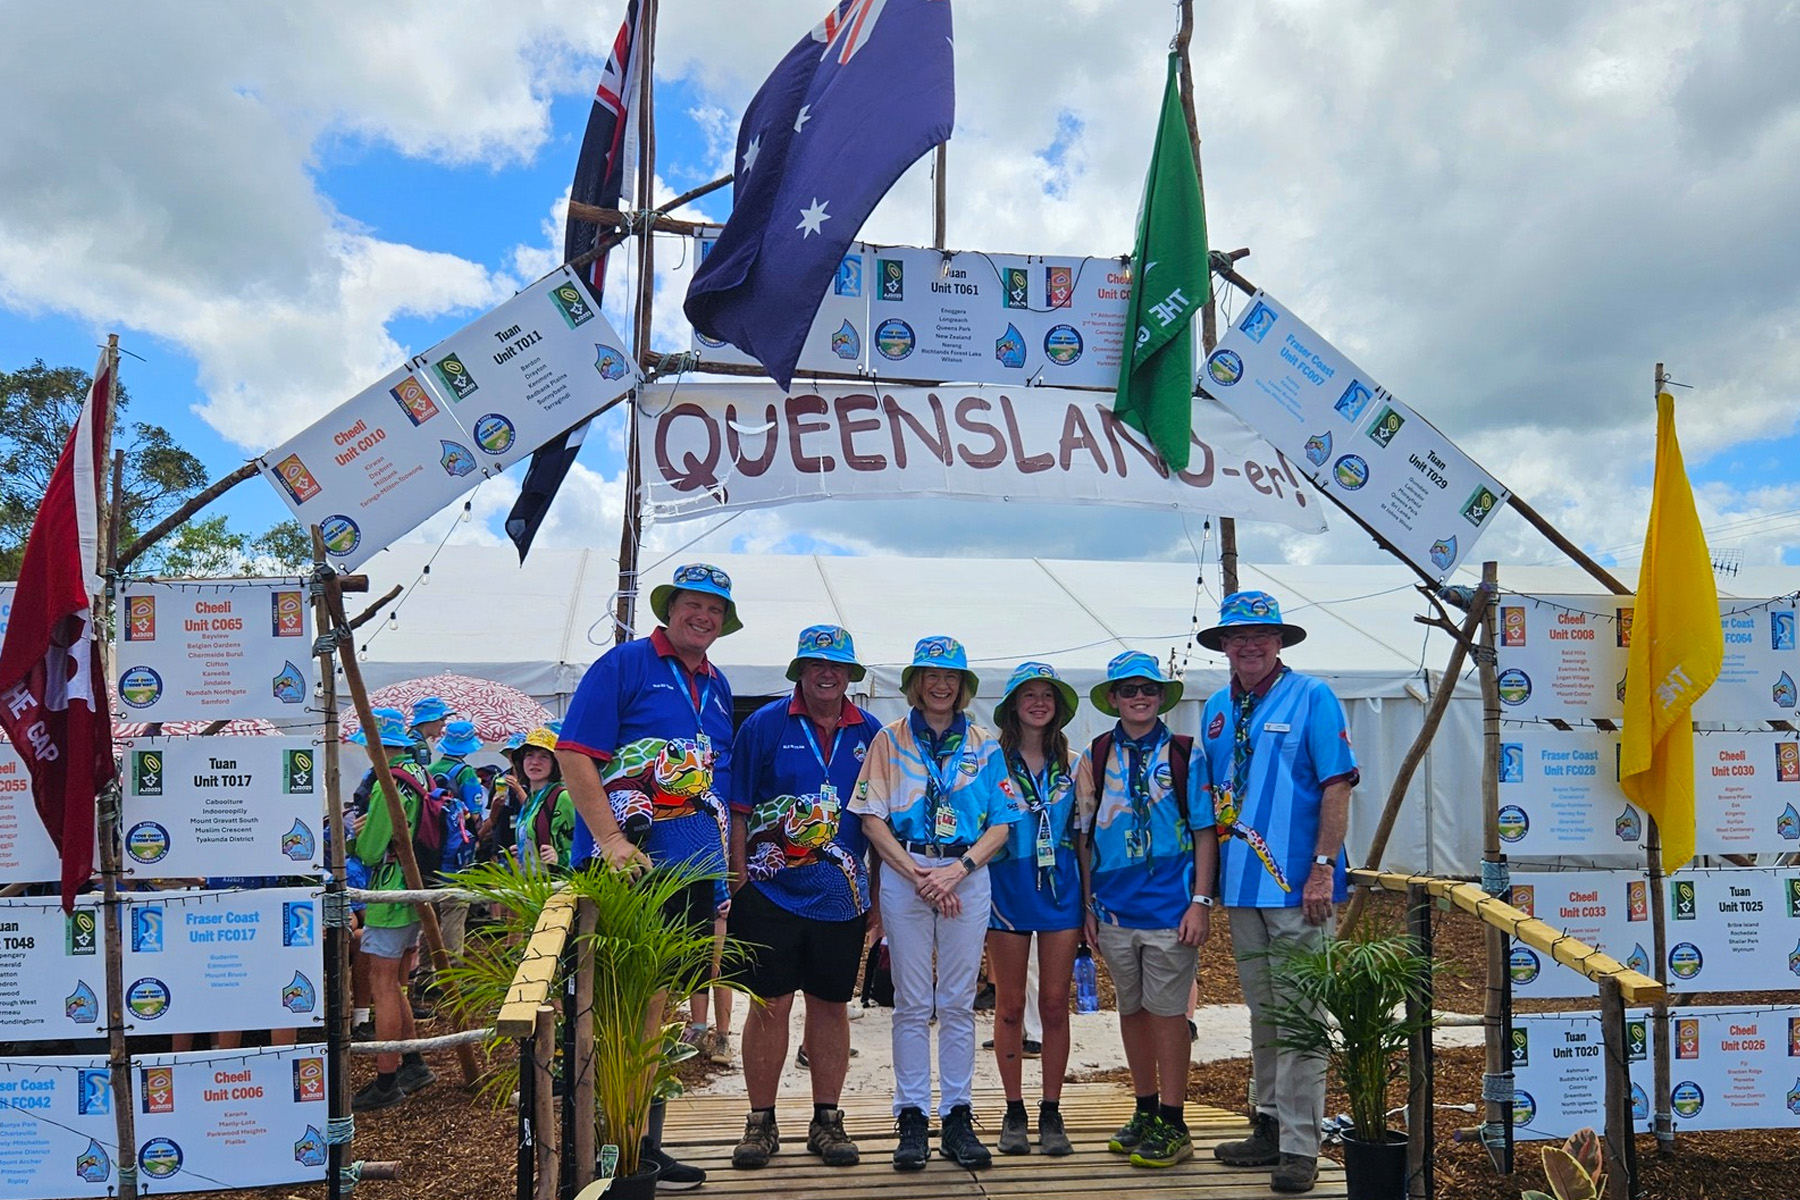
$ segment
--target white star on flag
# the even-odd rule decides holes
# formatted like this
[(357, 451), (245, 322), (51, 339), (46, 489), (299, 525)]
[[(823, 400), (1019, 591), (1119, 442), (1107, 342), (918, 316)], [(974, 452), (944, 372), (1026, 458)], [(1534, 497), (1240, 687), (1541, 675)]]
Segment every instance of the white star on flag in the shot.
[(793, 129), (796, 133), (801, 132), (805, 123), (811, 119), (810, 109), (810, 105), (802, 105), (797, 113)]
[(828, 201), (821, 201), (814, 196), (811, 207), (800, 210), (801, 222), (795, 227), (805, 231), (803, 237), (822, 232), (822, 222), (831, 218), (825, 210)]
[(760, 135), (752, 139), (746, 148), (743, 158), (742, 170), (745, 175), (749, 174), (753, 168), (756, 160), (760, 153)]

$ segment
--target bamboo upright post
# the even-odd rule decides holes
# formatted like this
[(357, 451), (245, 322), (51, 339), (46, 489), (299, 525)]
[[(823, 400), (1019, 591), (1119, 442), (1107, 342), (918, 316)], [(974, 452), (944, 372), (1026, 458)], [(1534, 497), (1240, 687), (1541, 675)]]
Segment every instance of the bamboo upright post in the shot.
[(532, 1043), (533, 1051), (529, 1065), (534, 1077), (533, 1100), (533, 1122), (536, 1130), (534, 1200), (557, 1200), (560, 1175), (559, 1139), (556, 1112), (557, 1102), (553, 1092), (551, 1067), (556, 1045), (556, 1009), (546, 1003), (537, 1009)]
[[(313, 603), (318, 667), (322, 688), (323, 731), (320, 754), (315, 756), (315, 771), (323, 771), (327, 830), (328, 907), (344, 906), (346, 830), (339, 777), (340, 747), (334, 657), (325, 633), (333, 627), (322, 581), (326, 565), (325, 546), (319, 526), (311, 526), (313, 565)], [(351, 1080), (344, 1054), (351, 1041), (353, 1004), (349, 929), (332, 922), (325, 927), (326, 949), (335, 984), (327, 993), (327, 1046), (331, 1066), (329, 1114), (335, 1123), (351, 1116)], [(340, 1200), (343, 1193), (341, 1171), (345, 1163), (345, 1144), (327, 1141), (327, 1200)]]
[[(1483, 1142), (1501, 1174), (1512, 1174), (1512, 1101), (1491, 1098), (1487, 1082), (1512, 1079), (1507, 1027), (1510, 1021), (1510, 975), (1507, 969), (1509, 950), (1505, 933), (1489, 925), (1484, 929), (1486, 953), (1484, 1088), (1484, 1119)], [(1484, 710), (1481, 790), (1484, 838), (1484, 869), (1503, 871), (1505, 860), (1498, 837), (1500, 708), (1497, 679), (1495, 611), (1491, 603), (1484, 605), (1481, 620), (1481, 648), (1477, 658)], [(1497, 562), (1483, 562), (1482, 591), (1490, 596), (1498, 591)]]
[(1638, 1200), (1639, 1190), (1636, 1167), (1636, 1149), (1630, 1090), (1629, 1055), (1623, 994), (1616, 979), (1604, 978), (1599, 981), (1599, 989), (1604, 1058), (1604, 1096), (1607, 1200)]
[(594, 1056), (595, 1040), (592, 1015), (595, 988), (593, 939), (598, 927), (598, 911), (592, 900), (583, 898), (577, 902), (575, 973), (572, 1011), (568, 1019), (574, 1023), (574, 1061), (565, 1065), (565, 1077), (571, 1076), (576, 1120), (572, 1136), (576, 1190), (584, 1187), (593, 1179), (596, 1149)]
[[(1431, 969), (1427, 967), (1422, 976), (1420, 996), (1407, 1000), (1407, 1018), (1416, 1028), (1409, 1040), (1407, 1188), (1408, 1200), (1435, 1200), (1435, 1096), (1433, 1030), (1431, 1020), (1434, 997)], [(1432, 899), (1426, 886), (1414, 884), (1407, 887), (1407, 924), (1416, 949), (1429, 960), (1434, 951), (1431, 921)]]

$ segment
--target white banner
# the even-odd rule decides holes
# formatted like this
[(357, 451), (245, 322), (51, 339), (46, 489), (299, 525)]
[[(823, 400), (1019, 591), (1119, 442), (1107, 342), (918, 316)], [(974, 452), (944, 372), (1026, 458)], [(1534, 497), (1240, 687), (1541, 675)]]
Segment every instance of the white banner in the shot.
[(1771, 1128), (1800, 1129), (1800, 1007), (1747, 1009), (1712, 1007), (1671, 1010), (1671, 1108), (1676, 1130), (1686, 1132)]
[(352, 569), (463, 494), (482, 478), (498, 474), (630, 389), (641, 376), (635, 363), (577, 275), (562, 267), (358, 394), (294, 438), (261, 456), (262, 470), (302, 525), (320, 523), (333, 562)]
[(1424, 573), (1441, 580), (1469, 555), (1495, 510), (1505, 505), (1509, 492), (1419, 414), (1402, 403), (1311, 328), (1262, 291), (1257, 293), (1238, 321), (1221, 338), (1200, 376), (1201, 388), (1250, 425)]
[[(1620, 733), (1581, 728), (1565, 731), (1535, 724), (1501, 729), (1499, 835), (1513, 857), (1643, 854), (1646, 828), (1644, 813), (1627, 799), (1617, 783)], [(1800, 849), (1800, 735), (1780, 733), (1702, 732), (1695, 736), (1696, 850), (1702, 854), (1782, 853)]]
[(324, 859), (321, 840), (323, 797), (312, 739), (302, 737), (133, 738), (120, 744), (124, 759), (123, 840), (125, 873), (142, 879), (313, 874)]
[(4, 736), (0, 733), (0, 885), (60, 880), (60, 858), (35, 807), (28, 771), (24, 762)]
[[(1621, 718), (1634, 597), (1606, 595), (1502, 596), (1499, 601), (1500, 629), (1498, 652), (1500, 698), (1508, 718), (1577, 721)], [(1770, 720), (1794, 720), (1800, 713), (1800, 648), (1796, 640), (1794, 595), (1763, 600), (1720, 598), (1724, 656), (1720, 677), (1694, 704), (1691, 719), (1700, 722), (1759, 725)]]
[[(1587, 870), (1549, 873), (1513, 872), (1512, 898), (1514, 906), (1644, 974), (1652, 974), (1649, 892), (1646, 878), (1641, 872)], [(1580, 973), (1556, 963), (1553, 958), (1514, 939), (1510, 949), (1509, 968), (1516, 997), (1592, 997), (1598, 987)]]
[(1737, 868), (1683, 870), (1665, 880), (1668, 985), (1675, 992), (1779, 991), (1800, 988), (1800, 868), (1775, 869)]
[(1324, 531), (1323, 505), (1299, 473), (1269, 445), (1214, 405), (1196, 405), (1192, 467), (1171, 477), (1144, 436), (1113, 418), (1110, 396), (1046, 388), (867, 388), (845, 383), (784, 396), (773, 384), (682, 384), (644, 389), (636, 413), (643, 479), (657, 519), (681, 520), (721, 511), (821, 499), (888, 499), (928, 495), (1053, 503), (1125, 505), (1201, 512), (1282, 523), (1305, 532)]
[(47, 1199), (110, 1196), (118, 1191), (117, 1103), (132, 1103), (141, 1183), (151, 1192), (197, 1192), (324, 1180), (327, 1092), (322, 1045), (161, 1055), (133, 1060), (131, 1096), (115, 1097), (104, 1056), (30, 1057), (0, 1061), (0, 1197)]
[[(317, 888), (283, 888), (248, 891), (175, 891), (133, 894), (123, 899), (123, 979), (129, 1032), (137, 1034), (310, 1027), (323, 1023), (322, 942)], [(93, 1036), (104, 1031), (104, 961), (96, 897), (80, 897), (74, 914), (65, 915), (55, 900), (0, 900), (0, 1040), (26, 1041)]]
[[(1597, 1014), (1513, 1014), (1510, 1053), (1514, 1079), (1513, 1132), (1516, 1139), (1564, 1139), (1582, 1128), (1604, 1128), (1604, 1036)], [(1626, 1010), (1626, 1045), (1631, 1082), (1632, 1122), (1638, 1132), (1650, 1132), (1652, 1119), (1650, 1095), (1655, 1080), (1649, 1052), (1652, 1042), (1646, 1010)]]
[(116, 648), (118, 715), (125, 719), (148, 722), (264, 718), (291, 723), (306, 720), (313, 693), (313, 664), (303, 583), (297, 577), (168, 584), (128, 581), (121, 586)]

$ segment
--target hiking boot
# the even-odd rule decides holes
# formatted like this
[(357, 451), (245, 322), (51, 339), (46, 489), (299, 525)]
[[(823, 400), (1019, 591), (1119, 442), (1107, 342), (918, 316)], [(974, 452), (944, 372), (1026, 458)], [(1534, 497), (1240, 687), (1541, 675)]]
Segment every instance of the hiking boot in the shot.
[(897, 1116), (898, 1143), (893, 1153), (893, 1164), (896, 1170), (912, 1171), (924, 1169), (929, 1157), (929, 1122), (923, 1111), (915, 1107), (905, 1107)]
[(991, 1163), (991, 1153), (974, 1134), (972, 1111), (968, 1104), (955, 1105), (942, 1119), (939, 1152), (943, 1157), (953, 1160), (966, 1169), (987, 1168)]
[(656, 1187), (658, 1191), (683, 1191), (701, 1187), (708, 1175), (704, 1169), (680, 1162), (659, 1148), (652, 1148), (646, 1139), (640, 1154), (641, 1162), (655, 1162), (659, 1169)]
[(352, 1100), (352, 1112), (370, 1111), (381, 1109), (401, 1103), (405, 1098), (406, 1094), (396, 1082), (391, 1082), (384, 1086), (379, 1078), (356, 1093)]
[(729, 1035), (726, 1031), (715, 1029), (710, 1032), (702, 1051), (712, 1064), (724, 1067), (735, 1066), (734, 1054)]
[(1005, 1114), (997, 1146), (1000, 1153), (1006, 1155), (1025, 1155), (1030, 1153), (1028, 1118), (1024, 1112), (1015, 1112), (1009, 1109)]
[(816, 1113), (809, 1126), (806, 1147), (807, 1151), (820, 1156), (825, 1165), (837, 1167), (857, 1165), (860, 1159), (859, 1149), (844, 1131), (842, 1109), (833, 1108), (821, 1113)]
[(1113, 1136), (1108, 1143), (1108, 1150), (1115, 1153), (1130, 1154), (1137, 1148), (1155, 1117), (1154, 1112), (1134, 1111), (1133, 1115)]
[(747, 1117), (743, 1137), (733, 1151), (732, 1166), (739, 1168), (758, 1168), (766, 1165), (770, 1159), (779, 1149), (779, 1135), (774, 1113), (751, 1112)]
[(1074, 1148), (1066, 1133), (1060, 1107), (1040, 1107), (1039, 1124), (1039, 1145), (1042, 1153), (1047, 1156), (1058, 1157), (1073, 1154)]
[(1153, 1120), (1136, 1149), (1131, 1153), (1130, 1162), (1134, 1167), (1169, 1168), (1193, 1156), (1193, 1148), (1190, 1133), (1158, 1117)]
[(1250, 1138), (1217, 1144), (1213, 1152), (1216, 1160), (1235, 1167), (1255, 1167), (1272, 1166), (1281, 1161), (1282, 1156), (1279, 1149), (1279, 1129), (1274, 1115), (1257, 1112), (1251, 1118), (1251, 1134)]
[(435, 1073), (422, 1060), (410, 1061), (403, 1061), (397, 1073), (396, 1082), (402, 1092), (409, 1095), (427, 1088), (437, 1081)]
[(1313, 1189), (1317, 1176), (1317, 1158), (1289, 1153), (1280, 1153), (1279, 1164), (1272, 1173), (1270, 1184), (1273, 1191), (1288, 1193), (1302, 1193)]
[(375, 1030), (372, 1020), (366, 1019), (352, 1025), (351, 1034), (353, 1042), (367, 1042), (375, 1040)]

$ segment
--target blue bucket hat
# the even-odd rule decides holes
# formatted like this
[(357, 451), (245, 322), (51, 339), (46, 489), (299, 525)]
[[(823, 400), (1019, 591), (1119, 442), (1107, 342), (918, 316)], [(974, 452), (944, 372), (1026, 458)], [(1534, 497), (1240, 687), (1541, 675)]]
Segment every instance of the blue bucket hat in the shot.
[[(376, 718), (378, 739), (382, 746), (397, 748), (410, 748), (413, 744), (408, 732), (405, 714), (394, 708), (374, 708), (371, 713)], [(368, 745), (366, 730), (360, 728), (347, 739), (356, 745)]]
[(501, 752), (509, 756), (515, 750), (523, 746), (526, 736), (526, 731), (518, 731), (508, 735), (501, 745)]
[(1065, 721), (1073, 716), (1078, 707), (1078, 699), (1073, 687), (1063, 680), (1049, 664), (1029, 661), (1020, 664), (1015, 668), (996, 707), (996, 713), (1007, 704), (1017, 690), (1027, 683), (1040, 680), (1048, 682), (1066, 705)]
[(801, 632), (798, 638), (796, 653), (786, 672), (787, 680), (798, 682), (804, 661), (815, 660), (843, 664), (849, 666), (849, 679), (853, 682), (863, 680), (867, 671), (857, 660), (853, 639), (846, 629), (836, 625), (822, 624), (808, 627)]
[(473, 722), (465, 720), (459, 720), (448, 723), (438, 747), (439, 754), (461, 756), (479, 751), (482, 745)]
[(961, 671), (972, 695), (979, 689), (979, 677), (968, 668), (966, 652), (959, 642), (949, 636), (937, 635), (920, 639), (916, 644), (912, 663), (903, 669), (901, 676), (902, 691), (908, 686), (916, 670), (927, 667)]
[(729, 575), (721, 569), (706, 563), (692, 563), (677, 567), (670, 583), (659, 585), (652, 591), (650, 603), (652, 611), (659, 621), (667, 623), (670, 604), (675, 593), (682, 590), (698, 592), (721, 597), (726, 603), (726, 610), (720, 636), (726, 636), (743, 628), (731, 594), (731, 581)]
[(1114, 657), (1108, 664), (1106, 680), (1091, 689), (1090, 697), (1095, 707), (1108, 716), (1118, 717), (1119, 713), (1108, 693), (1114, 684), (1135, 679), (1140, 679), (1163, 684), (1164, 688), (1162, 702), (1158, 710), (1159, 715), (1165, 714), (1175, 707), (1182, 697), (1185, 686), (1180, 682), (1168, 680), (1163, 674), (1158, 660), (1150, 654), (1140, 651), (1126, 651)]
[(1219, 624), (1195, 635), (1202, 646), (1214, 651), (1222, 651), (1225, 635), (1235, 629), (1270, 629), (1280, 632), (1282, 647), (1292, 646), (1308, 636), (1303, 628), (1283, 622), (1279, 605), (1273, 596), (1261, 591), (1241, 591), (1227, 596), (1221, 604)]
[(426, 696), (416, 701), (412, 707), (411, 725), (415, 727), (433, 721), (456, 715), (454, 710), (441, 698), (434, 696)]

